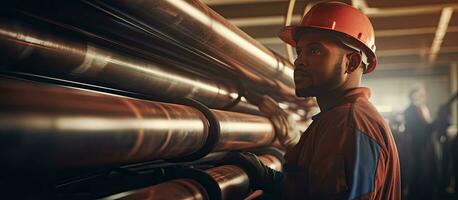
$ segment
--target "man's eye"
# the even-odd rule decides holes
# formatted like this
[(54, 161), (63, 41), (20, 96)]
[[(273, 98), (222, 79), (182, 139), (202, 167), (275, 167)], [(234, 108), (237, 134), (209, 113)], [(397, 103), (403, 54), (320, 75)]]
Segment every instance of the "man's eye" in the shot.
[(320, 49), (316, 48), (310, 48), (309, 50), (310, 54), (316, 55), (320, 55), (321, 53)]

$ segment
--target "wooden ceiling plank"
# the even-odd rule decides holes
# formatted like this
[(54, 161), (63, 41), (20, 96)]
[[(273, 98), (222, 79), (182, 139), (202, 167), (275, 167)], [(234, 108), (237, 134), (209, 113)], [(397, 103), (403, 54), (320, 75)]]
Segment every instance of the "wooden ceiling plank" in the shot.
[(361, 9), (361, 10), (366, 9), (368, 8), (368, 4), (367, 4), (366, 0), (352, 0), (352, 6), (356, 8)]
[[(415, 28), (403, 29), (381, 30), (376, 30), (375, 35), (376, 33), (376, 38), (385, 37), (394, 37), (398, 36), (415, 35), (430, 34), (434, 34), (436, 31), (437, 27), (425, 27), (421, 28)], [(255, 39), (264, 44), (278, 44), (282, 43), (282, 41), (276, 37), (258, 37), (260, 38), (255, 38)], [(447, 30), (448, 33), (451, 33), (458, 32), (458, 26), (449, 26)]]
[(436, 27), (422, 27), (420, 28), (414, 28), (402, 29), (382, 30), (376, 30), (375, 34), (376, 36), (376, 38), (381, 37), (388, 37), (399, 36), (410, 35), (427, 34), (431, 34), (435, 33), (436, 29)]
[(272, 44), (281, 44), (284, 42), (277, 37), (267, 37), (265, 38), (257, 38), (256, 40), (261, 43), (265, 45)]
[(202, 0), (204, 3), (210, 6), (217, 5), (226, 5), (239, 4), (256, 3), (276, 2), (284, 2), (287, 0)]
[(399, 7), (393, 8), (370, 8), (362, 9), (363, 12), (370, 17), (389, 17), (398, 16), (415, 15), (422, 14), (433, 13), (441, 11), (444, 7), (448, 7), (452, 9), (458, 9), (458, 4), (454, 3), (449, 4), (428, 5), (414, 6)]
[(431, 47), (429, 53), (428, 61), (431, 63), (436, 59), (437, 55), (440, 50), (443, 40), (444, 37), (447, 31), (448, 25), (450, 21), (451, 17), (453, 13), (453, 7), (446, 7), (442, 9), (441, 15), (437, 28), (433, 42)]
[[(283, 25), (285, 21), (285, 20), (284, 16), (264, 16), (262, 17), (257, 17), (239, 18), (235, 18), (229, 19), (230, 22), (239, 27), (261, 26), (276, 25)], [(292, 15), (291, 21), (293, 21), (290, 23), (296, 23), (300, 21), (302, 16), (300, 15)]]
[[(448, 7), (454, 9), (458, 9), (458, 4), (440, 4), (442, 5), (422, 6), (414, 6), (394, 8), (385, 8), (381, 9), (377, 8), (363, 7), (361, 8), (364, 13), (370, 17), (390, 17), (412, 15), (435, 13), (440, 12), (444, 7)], [(241, 18), (229, 18), (228, 20), (240, 27), (254, 26), (275, 25), (279, 25), (284, 24), (284, 16), (279, 15), (277, 16), (249, 17)], [(298, 23), (302, 17), (299, 13), (292, 16), (292, 23)], [(306, 6), (306, 10), (310, 9), (310, 6)], [(361, 7), (362, 3), (357, 5)], [(312, 5), (311, 3), (306, 5)]]

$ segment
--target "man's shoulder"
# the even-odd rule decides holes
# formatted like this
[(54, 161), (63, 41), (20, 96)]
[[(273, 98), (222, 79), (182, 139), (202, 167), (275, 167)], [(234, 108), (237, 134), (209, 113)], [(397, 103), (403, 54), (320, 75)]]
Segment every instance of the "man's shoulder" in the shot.
[(343, 104), (336, 107), (331, 110), (324, 115), (320, 121), (325, 124), (330, 125), (335, 128), (342, 128), (342, 126), (349, 127), (356, 129), (362, 132), (367, 132), (371, 131), (375, 127), (384, 129), (387, 127), (385, 121), (381, 115), (377, 110), (373, 104), (366, 100), (359, 100), (352, 102)]
[(366, 100), (366, 101), (360, 100), (362, 101), (357, 101), (353, 103), (352, 109), (352, 113), (355, 119), (358, 120), (362, 120), (366, 119), (374, 123), (385, 123), (384, 119), (375, 106), (370, 102)]
[(363, 118), (369, 118), (373, 120), (379, 120), (383, 119), (383, 118), (377, 110), (373, 104), (366, 100), (357, 100), (357, 101), (345, 103), (337, 106), (325, 113), (321, 118), (326, 121), (331, 120), (339, 120), (337, 121), (346, 120), (353, 120)]
[(359, 101), (354, 103), (352, 113), (353, 118), (354, 122), (354, 128), (359, 131), (380, 142), (384, 138), (391, 137), (391, 132), (387, 123), (380, 113), (379, 113), (374, 105), (368, 101)]

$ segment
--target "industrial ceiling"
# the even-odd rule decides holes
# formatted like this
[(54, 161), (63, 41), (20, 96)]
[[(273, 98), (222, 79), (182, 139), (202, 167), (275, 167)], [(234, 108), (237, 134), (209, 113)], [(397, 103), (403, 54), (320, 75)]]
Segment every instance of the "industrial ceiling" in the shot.
[[(444, 67), (458, 61), (458, 16), (456, 12), (458, 8), (458, 0), (411, 0), (407, 1), (387, 0), (340, 0), (346, 3), (358, 8), (368, 15), (373, 24), (376, 34), (377, 53), (379, 60), (378, 70), (415, 69), (435, 69)], [(285, 45), (276, 37), (276, 33), (286, 22), (288, 10), (292, 7), (291, 24), (298, 24), (302, 15), (314, 4), (321, 1), (317, 0), (308, 1), (300, 0), (291, 2), (290, 0), (204, 0), (204, 2), (217, 12), (264, 45), (286, 57), (287, 53)]]

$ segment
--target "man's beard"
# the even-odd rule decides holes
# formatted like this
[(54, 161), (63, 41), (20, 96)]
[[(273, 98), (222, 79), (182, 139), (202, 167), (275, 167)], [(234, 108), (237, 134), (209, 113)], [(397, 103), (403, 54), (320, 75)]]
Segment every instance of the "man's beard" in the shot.
[(315, 85), (315, 81), (313, 81), (313, 77), (311, 77), (312, 81), (310, 82), (312, 82), (310, 86), (306, 88), (299, 88), (296, 86), (295, 92), (296, 96), (301, 97), (306, 97), (304, 98), (311, 97), (316, 97), (321, 95), (332, 90), (337, 86), (338, 86), (340, 82), (340, 78), (337, 78), (341, 76), (343, 70), (341, 66), (342, 65), (342, 61), (339, 62), (334, 65), (333, 77), (331, 79), (319, 85)]

